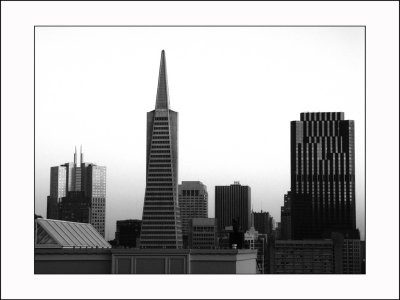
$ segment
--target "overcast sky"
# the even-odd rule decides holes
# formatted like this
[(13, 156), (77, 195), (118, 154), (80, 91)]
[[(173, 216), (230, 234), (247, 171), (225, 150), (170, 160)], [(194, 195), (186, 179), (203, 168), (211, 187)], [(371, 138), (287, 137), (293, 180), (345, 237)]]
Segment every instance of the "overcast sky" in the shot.
[(280, 208), (283, 204), (283, 196), (290, 188), (290, 120), (299, 120), (301, 112), (344, 111), (346, 119), (355, 120), (356, 189), (357, 223), (363, 238), (365, 233), (364, 220), (365, 209), (364, 180), (364, 28), (300, 28), (251, 27), (243, 28), (134, 27), (118, 28), (46, 28), (36, 28), (35, 171), (35, 212), (46, 217), (46, 199), (50, 189), (50, 168), (73, 160), (74, 147), (82, 144), (86, 161), (107, 167), (106, 239), (114, 239), (116, 220), (132, 218), (141, 219), (145, 188), (146, 112), (154, 110), (161, 50), (165, 48), (171, 109), (179, 112), (179, 181), (200, 180), (207, 186), (209, 194), (209, 217), (214, 217), (214, 185), (228, 185), (236, 181), (251, 187), (253, 210), (269, 211), (276, 221), (280, 221)]

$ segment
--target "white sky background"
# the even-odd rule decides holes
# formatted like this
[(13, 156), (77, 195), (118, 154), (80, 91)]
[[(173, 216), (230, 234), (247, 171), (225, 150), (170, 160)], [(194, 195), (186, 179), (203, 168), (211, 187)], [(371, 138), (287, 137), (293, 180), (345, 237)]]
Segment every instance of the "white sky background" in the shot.
[(106, 239), (114, 239), (116, 220), (132, 218), (141, 219), (145, 187), (146, 112), (154, 110), (161, 50), (165, 48), (171, 108), (179, 113), (179, 181), (199, 180), (207, 185), (209, 194), (209, 217), (214, 217), (214, 185), (228, 185), (236, 181), (251, 187), (253, 208), (270, 212), (276, 221), (280, 221), (280, 207), (283, 203), (283, 196), (290, 188), (290, 121), (299, 120), (301, 111), (344, 111), (346, 119), (355, 120), (356, 189), (357, 225), (363, 237), (365, 233), (364, 156), (364, 28), (282, 28), (265, 27), (235, 28), (147, 28), (141, 27), (115, 28), (36, 28), (36, 119), (35, 212), (46, 217), (46, 200), (50, 187), (50, 167), (73, 160), (74, 146), (82, 144), (86, 161), (107, 166)]

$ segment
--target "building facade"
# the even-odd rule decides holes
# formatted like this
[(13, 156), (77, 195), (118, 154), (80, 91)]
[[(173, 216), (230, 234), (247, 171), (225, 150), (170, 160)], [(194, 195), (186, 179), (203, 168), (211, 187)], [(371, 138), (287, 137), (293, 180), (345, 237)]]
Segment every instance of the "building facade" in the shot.
[(189, 223), (191, 219), (196, 218), (208, 218), (208, 195), (207, 188), (204, 184), (199, 181), (182, 181), (178, 188), (179, 196), (179, 203), (182, 225), (182, 231), (184, 247), (187, 242), (189, 230)]
[(146, 163), (146, 185), (140, 241), (140, 248), (182, 248), (182, 229), (179, 205), (178, 200), (178, 113), (170, 109), (169, 101), (165, 54), (163, 49), (161, 57), (157, 92), (155, 110), (147, 113), (147, 140)]
[(215, 214), (218, 224), (218, 231), (224, 231), (225, 227), (234, 225), (233, 220), (237, 222), (239, 227), (238, 230), (244, 232), (250, 228), (251, 216), (251, 190), (249, 186), (243, 186), (238, 182), (236, 182), (229, 186), (215, 186)]
[(142, 221), (140, 220), (128, 219), (130, 220), (118, 220), (116, 223), (116, 229), (115, 238), (116, 246), (118, 247), (135, 248), (139, 247), (140, 236), (141, 228)]
[(355, 171), (354, 148), (354, 120), (344, 120), (344, 112), (317, 112), (315, 113), (301, 113), (299, 121), (291, 121), (291, 190), (292, 194), (291, 205), (291, 234), (293, 239), (329, 237), (332, 232), (341, 232), (355, 238), (360, 234), (356, 231), (355, 198)]
[(276, 240), (273, 246), (273, 251), (271, 251), (271, 274), (331, 274), (335, 273), (335, 263), (333, 241), (329, 240)]
[(51, 168), (50, 177), (50, 194), (47, 198), (47, 219), (63, 220), (75, 222), (83, 222), (92, 224), (97, 231), (103, 236), (105, 236), (105, 220), (106, 198), (106, 167), (102, 166), (98, 166), (92, 163), (85, 163), (83, 153), (81, 147), (80, 160), (79, 164), (76, 149), (75, 147), (74, 162), (67, 163), (57, 166)]
[(362, 274), (362, 261), (361, 244), (359, 239), (346, 239), (343, 234), (339, 232), (332, 232), (330, 239), (288, 240), (273, 240), (269, 243), (270, 259), (270, 269), (271, 273), (280, 274), (335, 274)]
[(189, 222), (189, 249), (213, 249), (217, 248), (217, 224), (216, 219), (212, 218), (192, 218)]

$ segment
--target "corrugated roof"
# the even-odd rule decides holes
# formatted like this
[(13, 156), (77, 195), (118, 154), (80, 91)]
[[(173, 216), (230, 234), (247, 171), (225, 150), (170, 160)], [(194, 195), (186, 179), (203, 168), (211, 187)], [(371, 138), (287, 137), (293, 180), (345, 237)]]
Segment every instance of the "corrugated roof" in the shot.
[(70, 248), (74, 247), (95, 248), (111, 248), (111, 246), (96, 230), (91, 224), (47, 219), (36, 219), (37, 226), (36, 237), (36, 247), (51, 247)]

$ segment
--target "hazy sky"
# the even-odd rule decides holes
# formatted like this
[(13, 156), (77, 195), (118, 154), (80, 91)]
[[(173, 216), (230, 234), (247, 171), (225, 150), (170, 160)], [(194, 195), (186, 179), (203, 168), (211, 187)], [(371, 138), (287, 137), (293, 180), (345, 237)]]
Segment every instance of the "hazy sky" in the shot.
[(357, 223), (363, 238), (365, 233), (364, 220), (365, 209), (364, 178), (364, 28), (300, 28), (251, 27), (243, 28), (134, 27), (118, 28), (42, 28), (36, 28), (36, 67), (35, 140), (36, 154), (35, 212), (46, 217), (46, 200), (50, 187), (50, 167), (73, 160), (74, 147), (82, 144), (86, 161), (107, 166), (106, 239), (114, 239), (116, 219), (141, 218), (145, 191), (146, 135), (146, 112), (154, 110), (161, 50), (165, 48), (171, 108), (179, 113), (179, 181), (199, 180), (207, 185), (209, 194), (209, 217), (214, 217), (214, 185), (228, 185), (236, 181), (251, 187), (253, 209), (270, 212), (276, 221), (280, 221), (280, 207), (283, 203), (283, 196), (290, 188), (290, 120), (299, 120), (301, 112), (330, 111), (344, 111), (346, 119), (355, 120), (356, 189)]

